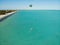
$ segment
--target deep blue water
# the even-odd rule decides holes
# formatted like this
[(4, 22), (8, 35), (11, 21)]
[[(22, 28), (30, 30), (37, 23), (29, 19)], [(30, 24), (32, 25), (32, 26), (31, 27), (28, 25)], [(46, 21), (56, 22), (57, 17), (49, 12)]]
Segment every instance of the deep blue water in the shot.
[(60, 45), (60, 10), (22, 10), (18, 11), (14, 14), (1, 22), (0, 23), (0, 45)]

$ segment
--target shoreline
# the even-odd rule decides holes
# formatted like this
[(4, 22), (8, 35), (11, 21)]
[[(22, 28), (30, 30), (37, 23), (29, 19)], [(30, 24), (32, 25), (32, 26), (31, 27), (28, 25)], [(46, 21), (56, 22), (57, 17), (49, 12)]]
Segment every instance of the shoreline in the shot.
[(7, 13), (4, 15), (0, 15), (0, 22), (4, 20), (6, 18), (10, 16), (16, 12), (16, 11), (8, 13)]

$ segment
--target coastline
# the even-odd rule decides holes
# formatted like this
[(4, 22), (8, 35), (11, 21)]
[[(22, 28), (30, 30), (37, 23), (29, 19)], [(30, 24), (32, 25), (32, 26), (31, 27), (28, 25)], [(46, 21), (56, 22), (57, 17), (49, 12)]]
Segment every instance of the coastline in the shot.
[(0, 22), (6, 18), (10, 16), (16, 12), (16, 11), (8, 13), (7, 13), (4, 15), (0, 15)]

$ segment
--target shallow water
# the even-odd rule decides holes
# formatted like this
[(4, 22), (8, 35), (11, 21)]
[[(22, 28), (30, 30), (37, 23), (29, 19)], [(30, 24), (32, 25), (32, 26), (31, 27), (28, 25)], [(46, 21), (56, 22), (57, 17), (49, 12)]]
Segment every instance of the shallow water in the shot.
[(60, 45), (60, 10), (21, 10), (19, 11), (18, 11), (13, 15), (6, 19), (1, 22), (0, 23), (0, 45)]

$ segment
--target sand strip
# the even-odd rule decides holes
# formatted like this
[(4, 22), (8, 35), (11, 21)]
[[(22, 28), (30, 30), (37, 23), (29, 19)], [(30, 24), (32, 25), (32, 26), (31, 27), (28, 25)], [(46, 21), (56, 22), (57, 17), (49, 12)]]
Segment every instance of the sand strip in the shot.
[(15, 12), (8, 13), (4, 15), (0, 15), (0, 20), (4, 19), (4, 18), (9, 16), (15, 13), (17, 11), (13, 11)]

